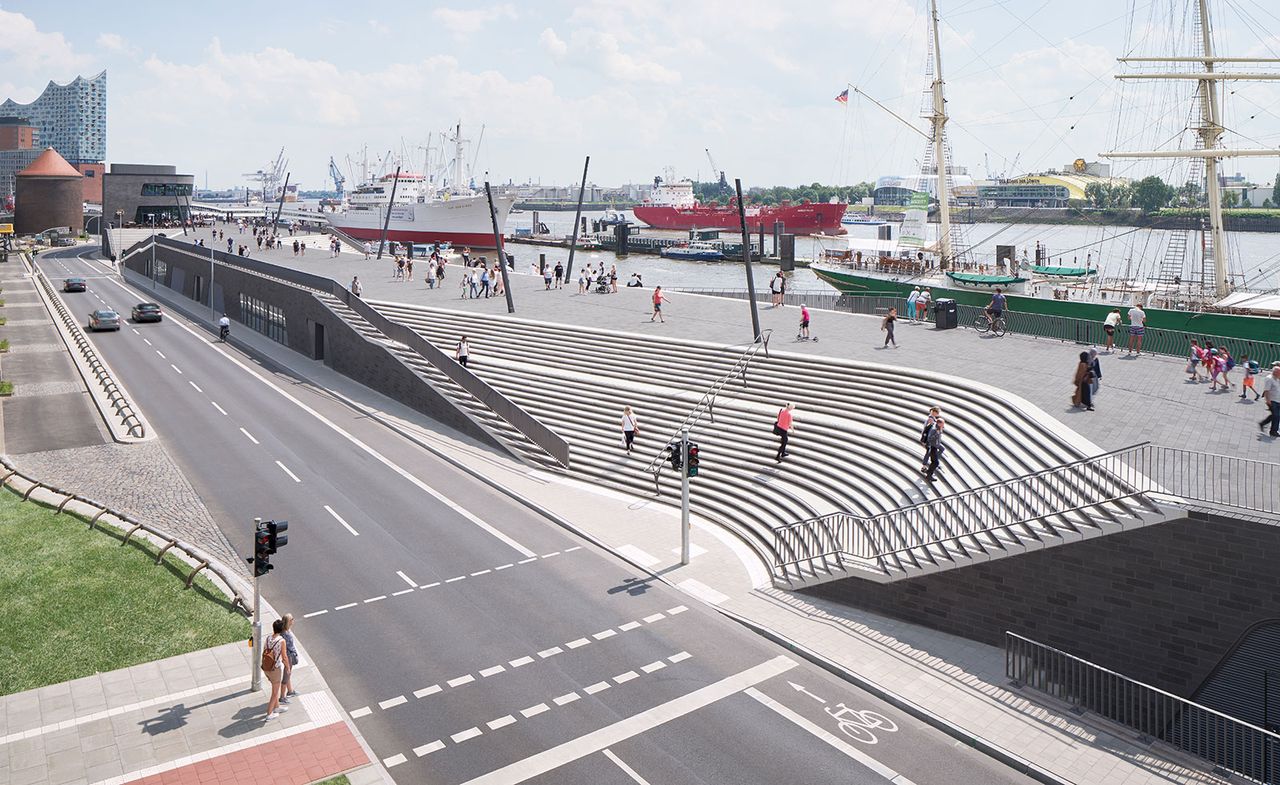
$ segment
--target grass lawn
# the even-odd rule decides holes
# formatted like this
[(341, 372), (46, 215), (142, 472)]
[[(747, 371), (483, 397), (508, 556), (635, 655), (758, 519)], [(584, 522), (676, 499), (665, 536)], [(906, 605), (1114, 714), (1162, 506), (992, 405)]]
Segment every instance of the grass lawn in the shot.
[(316, 785), (349, 785), (349, 780), (346, 775), (339, 775), (315, 784)]
[(0, 491), (0, 619), (0, 696), (248, 638), (250, 625), (209, 581), (199, 579), (186, 591), (178, 569), (167, 557), (163, 565), (155, 565), (155, 547), (134, 541), (121, 547), (123, 536), (112, 529), (92, 529), (75, 517), (56, 514), (5, 489)]

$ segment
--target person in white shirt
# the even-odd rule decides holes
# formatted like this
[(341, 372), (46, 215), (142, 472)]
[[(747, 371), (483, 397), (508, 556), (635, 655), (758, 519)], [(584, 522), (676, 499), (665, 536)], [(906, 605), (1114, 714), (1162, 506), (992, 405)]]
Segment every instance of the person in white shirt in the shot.
[(1135, 353), (1140, 356), (1142, 342), (1145, 329), (1145, 321), (1146, 315), (1140, 304), (1136, 304), (1129, 310), (1128, 314), (1130, 322), (1129, 332), (1128, 353)]
[(907, 299), (906, 316), (912, 322), (916, 321), (916, 305), (921, 295), (920, 287), (914, 287), (912, 292), (908, 295)]
[(1270, 424), (1268, 435), (1274, 438), (1280, 437), (1280, 362), (1272, 366), (1271, 372), (1265, 383), (1263, 396), (1268, 408), (1268, 417), (1259, 423), (1259, 429), (1263, 430)]
[(621, 425), (623, 433), (625, 450), (629, 453), (632, 452), (634, 438), (638, 431), (638, 419), (633, 412), (630, 406), (624, 406), (623, 414), (621, 420)]
[(1107, 316), (1104, 321), (1104, 330), (1106, 334), (1106, 344), (1105, 349), (1109, 352), (1113, 350), (1114, 346), (1114, 339), (1115, 331), (1121, 322), (1121, 316), (1120, 309), (1114, 308)]
[(455, 352), (455, 357), (459, 364), (466, 367), (469, 359), (469, 343), (465, 335), (460, 339)]

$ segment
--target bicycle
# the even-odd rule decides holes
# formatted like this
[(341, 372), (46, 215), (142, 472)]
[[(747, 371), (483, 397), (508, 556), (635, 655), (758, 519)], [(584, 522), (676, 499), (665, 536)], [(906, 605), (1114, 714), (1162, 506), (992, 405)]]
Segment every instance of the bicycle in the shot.
[(988, 316), (984, 310), (978, 314), (974, 321), (973, 326), (979, 333), (987, 333), (989, 330), (995, 337), (1000, 337), (1005, 334), (1007, 325), (1004, 317), (1002, 316), (989, 320)]
[(848, 708), (844, 703), (837, 703), (838, 710), (834, 711), (828, 707), (823, 710), (837, 720), (839, 729), (848, 736), (857, 741), (868, 744), (874, 744), (878, 743), (878, 737), (873, 731), (878, 729), (891, 733), (898, 731), (898, 726), (893, 721), (881, 714), (868, 710), (860, 711)]

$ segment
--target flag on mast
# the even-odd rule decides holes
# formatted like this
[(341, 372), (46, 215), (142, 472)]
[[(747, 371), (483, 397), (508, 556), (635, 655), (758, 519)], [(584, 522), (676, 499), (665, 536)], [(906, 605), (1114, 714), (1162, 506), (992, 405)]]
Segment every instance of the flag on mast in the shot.
[(847, 104), (848, 100), (848, 95), (849, 91), (847, 88), (834, 98), (836, 101), (843, 104)]

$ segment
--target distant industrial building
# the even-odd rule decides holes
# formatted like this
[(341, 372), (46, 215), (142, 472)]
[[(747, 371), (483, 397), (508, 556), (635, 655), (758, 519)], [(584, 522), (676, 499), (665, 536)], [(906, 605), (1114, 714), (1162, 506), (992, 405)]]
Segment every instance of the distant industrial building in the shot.
[(1127, 179), (1111, 177), (1111, 168), (1109, 164), (1078, 159), (1062, 167), (1061, 171), (1022, 175), (1012, 179), (978, 184), (977, 192), (977, 205), (992, 207), (1051, 208), (1065, 208), (1072, 202), (1080, 203), (1087, 199), (1086, 190), (1090, 184), (1117, 185), (1127, 183)]
[(81, 194), (82, 174), (73, 167), (52, 148), (46, 148), (33, 162), (16, 176), (16, 202), (14, 218), (14, 229), (17, 234), (35, 234), (56, 228), (66, 228), (77, 233), (83, 229), (84, 217), (84, 204)]
[[(910, 203), (912, 194), (919, 192), (927, 192), (932, 200), (937, 198), (937, 173), (903, 176), (885, 176), (878, 178), (873, 194), (875, 205), (905, 206)], [(970, 200), (976, 197), (976, 183), (964, 167), (951, 166), (949, 176), (949, 185), (953, 199)]]
[(189, 219), (189, 206), (194, 189), (194, 175), (177, 173), (176, 167), (164, 165), (124, 164), (113, 163), (103, 178), (103, 217), (110, 225), (119, 226), (118, 214), (122, 216), (125, 225), (146, 226), (153, 220), (158, 224)]
[[(106, 140), (106, 71), (91, 78), (78, 77), (63, 86), (51, 81), (38, 98), (28, 104), (21, 104), (9, 99), (0, 104), (0, 117), (22, 118), (35, 128), (36, 139), (31, 142), (31, 148), (14, 148), (18, 150), (51, 147), (67, 162), (83, 175), (81, 182), (83, 201), (101, 203)], [(0, 195), (3, 195), (5, 165), (5, 156), (0, 153)]]

